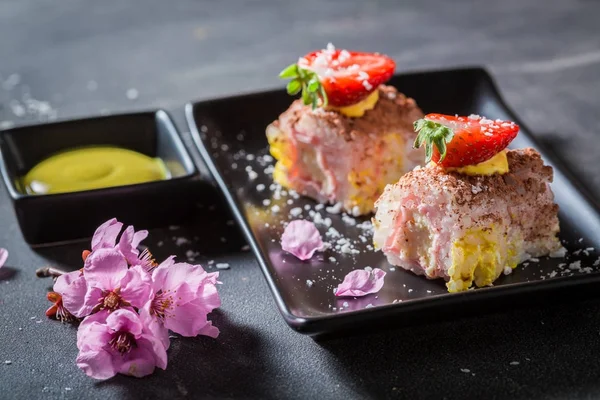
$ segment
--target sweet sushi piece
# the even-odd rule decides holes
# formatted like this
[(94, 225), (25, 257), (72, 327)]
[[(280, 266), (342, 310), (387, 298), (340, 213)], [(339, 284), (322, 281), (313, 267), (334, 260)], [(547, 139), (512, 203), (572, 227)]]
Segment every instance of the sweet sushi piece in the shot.
[(279, 76), (291, 79), (287, 87), (289, 94), (302, 93), (301, 99), (297, 99), (266, 130), (271, 153), (277, 161), (274, 172), (274, 180), (283, 186), (315, 199), (322, 203), (337, 204), (336, 208), (357, 216), (372, 212), (375, 201), (388, 183), (396, 182), (403, 174), (412, 169), (423, 160), (423, 150), (411, 147), (416, 136), (412, 123), (424, 115), (415, 102), (393, 88), (383, 84), (393, 76), (395, 65), (393, 60), (381, 54), (338, 50), (329, 44), (327, 49), (310, 53), (284, 70)]
[(548, 255), (563, 248), (557, 236), (559, 231), (558, 210), (550, 184), (553, 178), (553, 168), (544, 164), (539, 153), (530, 148), (513, 150), (504, 149), (517, 135), (519, 127), (511, 122), (489, 120), (478, 116), (459, 117), (430, 114), (415, 123), (415, 129), (420, 132), (414, 146), (425, 145), (427, 165), (405, 174), (396, 184), (387, 186), (375, 205), (377, 213), (373, 219), (375, 247), (383, 252), (391, 264), (430, 278), (443, 278), (450, 293), (469, 289), (473, 283), (478, 287), (490, 285), (503, 273), (508, 273), (526, 258)]

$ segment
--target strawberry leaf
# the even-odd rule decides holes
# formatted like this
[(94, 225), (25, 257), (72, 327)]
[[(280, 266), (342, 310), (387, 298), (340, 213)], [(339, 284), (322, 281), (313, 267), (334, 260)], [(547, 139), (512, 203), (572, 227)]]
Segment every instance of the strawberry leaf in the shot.
[(425, 147), (426, 164), (432, 160), (434, 146), (436, 147), (440, 155), (440, 159), (436, 162), (441, 163), (444, 159), (447, 152), (447, 144), (454, 138), (454, 133), (452, 129), (439, 123), (424, 119), (420, 119), (414, 122), (414, 130), (418, 133), (413, 145), (413, 148), (420, 148), (424, 143)]

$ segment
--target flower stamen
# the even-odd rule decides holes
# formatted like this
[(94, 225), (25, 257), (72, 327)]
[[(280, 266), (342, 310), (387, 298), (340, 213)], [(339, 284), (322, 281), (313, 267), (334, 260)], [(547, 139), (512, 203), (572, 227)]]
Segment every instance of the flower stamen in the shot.
[(107, 296), (105, 296), (103, 300), (103, 304), (104, 308), (108, 309), (113, 310), (117, 307), (120, 301), (120, 298), (118, 294), (113, 291), (110, 291)]
[(160, 290), (155, 296), (152, 302), (150, 309), (150, 313), (162, 322), (164, 323), (165, 318), (169, 316), (168, 314), (170, 310), (174, 308), (174, 299), (173, 294), (168, 293), (171, 291), (162, 292), (164, 291)]
[(117, 288), (111, 291), (103, 291), (101, 296), (97, 304), (92, 311), (93, 313), (97, 312), (101, 310), (108, 310), (110, 313), (120, 308), (129, 306), (132, 304), (122, 299), (120, 292), (120, 288)]
[(120, 331), (116, 333), (111, 339), (108, 344), (116, 351), (117, 351), (123, 355), (131, 351), (131, 347), (135, 347), (135, 338), (131, 333), (127, 332)]
[(154, 257), (148, 248), (145, 248), (140, 255), (139, 258), (141, 262), (141, 266), (148, 272), (152, 272), (159, 264), (156, 262)]

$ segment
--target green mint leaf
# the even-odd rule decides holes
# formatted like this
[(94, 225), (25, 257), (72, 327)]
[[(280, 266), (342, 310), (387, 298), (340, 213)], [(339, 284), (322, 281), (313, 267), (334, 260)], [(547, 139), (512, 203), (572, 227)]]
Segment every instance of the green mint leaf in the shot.
[(298, 77), (299, 73), (298, 72), (298, 68), (297, 64), (292, 64), (290, 65), (280, 72), (279, 77), (283, 79), (288, 78), (294, 78)]
[(321, 102), (321, 106), (325, 107), (328, 103), (327, 95), (319, 79), (319, 76), (315, 72), (301, 68), (296, 64), (292, 64), (284, 69), (279, 75), (280, 78), (291, 79), (286, 86), (287, 93), (291, 95), (295, 95), (302, 92), (301, 97), (304, 105), (312, 105), (313, 110), (314, 109), (319, 106), (319, 102)]
[(312, 103), (312, 97), (309, 91), (307, 90), (306, 85), (302, 85), (302, 95), (303, 103), (306, 105), (308, 105)]
[(295, 79), (289, 82), (288, 83), (286, 89), (288, 94), (293, 95), (295, 95), (299, 93), (302, 89), (302, 84), (300, 80), (299, 79)]
[(317, 76), (316, 75), (312, 77), (308, 83), (308, 88), (309, 92), (313, 93), (317, 91), (319, 89), (320, 85), (320, 83)]

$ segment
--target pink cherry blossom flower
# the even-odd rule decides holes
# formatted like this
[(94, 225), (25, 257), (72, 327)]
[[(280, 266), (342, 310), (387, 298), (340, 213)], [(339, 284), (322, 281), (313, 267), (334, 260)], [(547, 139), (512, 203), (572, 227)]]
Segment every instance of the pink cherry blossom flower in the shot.
[(120, 309), (111, 313), (104, 311), (99, 312), (84, 319), (79, 327), (77, 335), (77, 344), (79, 351), (76, 362), (78, 366), (89, 376), (96, 379), (108, 379), (119, 373), (137, 377), (141, 377), (151, 374), (156, 367), (166, 370), (167, 362), (166, 348), (163, 340), (150, 332), (138, 314), (129, 309)]
[(8, 251), (4, 248), (0, 248), (0, 268), (4, 265), (8, 257)]
[(92, 312), (103, 310), (113, 311), (120, 308), (131, 306), (140, 308), (148, 301), (151, 291), (151, 277), (139, 266), (128, 268), (127, 261), (120, 252), (114, 249), (101, 248), (92, 252), (85, 260), (83, 272), (87, 286), (83, 307), (87, 308), (92, 307)]
[(152, 275), (153, 295), (151, 299), (144, 307), (142, 313), (154, 320), (154, 326), (158, 325), (184, 336), (192, 337), (199, 335), (204, 335), (216, 338), (220, 331), (207, 319), (207, 315), (222, 304), (216, 288), (218, 273), (208, 273), (199, 265), (193, 265), (186, 263), (175, 263), (172, 255), (162, 263), (154, 270)]
[(155, 261), (152, 255), (148, 249), (143, 250), (141, 254), (138, 249), (139, 244), (148, 236), (148, 231), (144, 230), (135, 232), (133, 226), (128, 226), (122, 234), (117, 247), (126, 259), (130, 266), (140, 265), (146, 271), (150, 272), (159, 265)]
[(301, 260), (305, 260), (309, 259), (314, 255), (315, 251), (320, 251), (326, 249), (321, 237), (321, 236), (314, 223), (304, 220), (294, 220), (288, 224), (281, 238), (281, 243), (282, 249), (292, 254)]
[(365, 295), (378, 292), (383, 286), (386, 272), (378, 268), (372, 269), (373, 270), (366, 268), (362, 270), (355, 270), (347, 274), (342, 282), (338, 287), (335, 293), (336, 296), (365, 296)]

